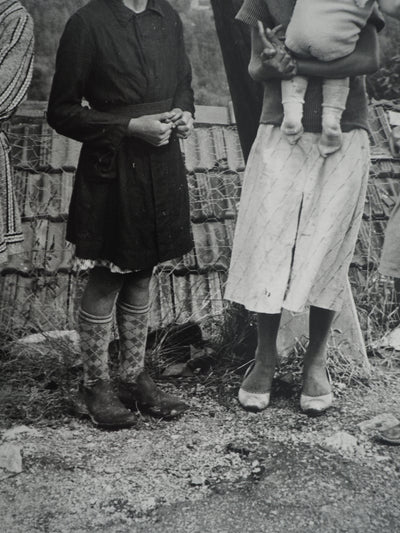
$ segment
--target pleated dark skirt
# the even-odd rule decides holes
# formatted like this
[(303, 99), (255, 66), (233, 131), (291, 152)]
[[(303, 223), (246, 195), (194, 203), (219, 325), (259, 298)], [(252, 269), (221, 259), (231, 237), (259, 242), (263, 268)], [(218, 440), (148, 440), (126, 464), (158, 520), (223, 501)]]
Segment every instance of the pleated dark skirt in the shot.
[(76, 245), (76, 256), (85, 259), (106, 259), (122, 269), (139, 270), (151, 268), (159, 263), (182, 255), (192, 249), (188, 189), (186, 174), (178, 138), (173, 134), (167, 146), (156, 148), (145, 142), (134, 138), (125, 137), (114, 160), (115, 171), (106, 177), (96, 171), (96, 165), (91, 166), (85, 146), (82, 151), (77, 171), (70, 207), (67, 229), (67, 239)]

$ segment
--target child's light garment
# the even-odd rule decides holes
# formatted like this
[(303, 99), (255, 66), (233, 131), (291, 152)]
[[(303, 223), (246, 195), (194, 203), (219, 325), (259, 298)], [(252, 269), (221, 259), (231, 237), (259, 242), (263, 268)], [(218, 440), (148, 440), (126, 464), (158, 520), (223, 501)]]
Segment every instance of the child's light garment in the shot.
[(312, 57), (324, 61), (329, 61), (343, 57), (353, 52), (359, 37), (360, 32), (365, 26), (373, 10), (374, 0), (297, 0), (286, 34), (286, 46), (299, 57)]
[(296, 145), (289, 145), (278, 127), (261, 124), (247, 164), (225, 298), (243, 304), (249, 310), (264, 313), (280, 313), (283, 308), (300, 313), (308, 304), (337, 311), (342, 307), (348, 269), (351, 261), (363, 211), (369, 164), (369, 145), (367, 132), (357, 129), (343, 135), (343, 146), (327, 159), (322, 159), (317, 147), (319, 134), (305, 132)]

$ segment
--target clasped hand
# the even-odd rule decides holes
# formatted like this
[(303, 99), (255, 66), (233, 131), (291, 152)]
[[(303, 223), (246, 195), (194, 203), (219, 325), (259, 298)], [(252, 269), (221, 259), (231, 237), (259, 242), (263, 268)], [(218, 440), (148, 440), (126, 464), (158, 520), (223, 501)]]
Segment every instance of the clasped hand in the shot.
[(179, 138), (187, 138), (190, 134), (193, 128), (193, 119), (191, 113), (187, 111), (183, 111), (179, 108), (175, 108), (170, 111), (161, 114), (147, 115), (131, 120), (128, 127), (130, 135), (135, 136), (157, 147), (168, 145), (173, 129)]
[(275, 70), (278, 77), (285, 79), (290, 79), (297, 74), (296, 60), (292, 56), (284, 44), (284, 35), (282, 32), (282, 26), (280, 25), (272, 29), (268, 28), (264, 29), (263, 25), (259, 20), (258, 25), (258, 32), (262, 43), (263, 49), (261, 53), (261, 60), (263, 65), (269, 69)]

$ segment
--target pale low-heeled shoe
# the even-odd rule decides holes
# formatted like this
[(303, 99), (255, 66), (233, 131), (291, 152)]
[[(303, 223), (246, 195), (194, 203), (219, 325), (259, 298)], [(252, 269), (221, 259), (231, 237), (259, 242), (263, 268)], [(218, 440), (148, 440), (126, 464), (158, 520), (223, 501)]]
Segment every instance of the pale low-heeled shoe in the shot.
[(333, 402), (333, 392), (327, 393), (329, 394), (318, 396), (309, 396), (302, 393), (300, 397), (300, 406), (302, 411), (307, 414), (312, 415), (318, 415), (323, 413), (332, 406)]
[(239, 392), (238, 397), (239, 402), (243, 408), (249, 411), (255, 412), (259, 412), (267, 408), (269, 404), (270, 400), (270, 392), (264, 393), (252, 393), (248, 392), (241, 388), (240, 388)]

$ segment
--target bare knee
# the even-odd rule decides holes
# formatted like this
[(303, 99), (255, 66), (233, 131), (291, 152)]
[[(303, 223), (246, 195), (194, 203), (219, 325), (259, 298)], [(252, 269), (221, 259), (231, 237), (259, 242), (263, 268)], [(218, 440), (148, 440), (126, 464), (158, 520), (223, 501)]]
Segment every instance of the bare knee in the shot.
[(104, 268), (94, 268), (89, 275), (89, 279), (82, 298), (82, 306), (87, 312), (95, 314), (111, 314), (115, 300), (122, 287), (123, 281), (123, 275), (119, 274), (115, 274)]
[(152, 271), (151, 270), (130, 274), (125, 277), (123, 287), (120, 294), (120, 298), (124, 301), (132, 304), (133, 305), (146, 305), (149, 300), (149, 289)]

